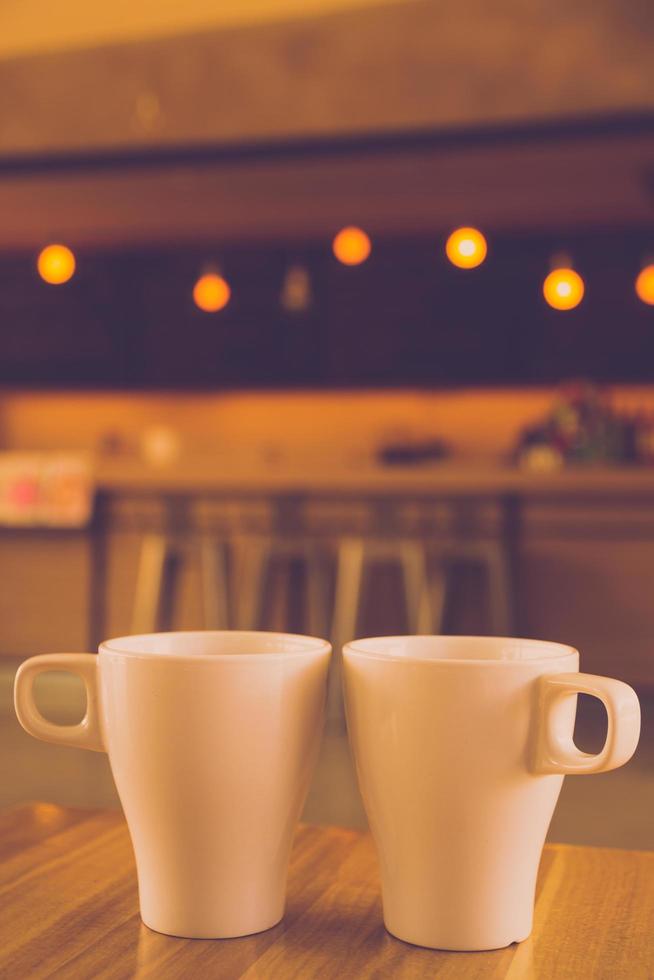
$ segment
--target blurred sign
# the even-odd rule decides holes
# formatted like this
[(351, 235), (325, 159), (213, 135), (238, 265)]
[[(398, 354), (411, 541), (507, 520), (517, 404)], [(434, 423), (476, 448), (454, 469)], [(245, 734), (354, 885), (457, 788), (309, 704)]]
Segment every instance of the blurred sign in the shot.
[(10, 452), (0, 452), (0, 526), (23, 527), (34, 527), (38, 526), (79, 528), (87, 525), (91, 518), (93, 503), (93, 485), (90, 460), (79, 454)]

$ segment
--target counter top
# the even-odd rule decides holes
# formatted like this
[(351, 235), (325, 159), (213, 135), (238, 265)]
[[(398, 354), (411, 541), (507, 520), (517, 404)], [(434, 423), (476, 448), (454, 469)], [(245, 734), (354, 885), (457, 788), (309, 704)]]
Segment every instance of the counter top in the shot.
[(316, 460), (300, 465), (264, 464), (236, 465), (203, 457), (181, 461), (174, 465), (154, 467), (132, 459), (99, 460), (94, 471), (99, 490), (113, 493), (126, 492), (193, 493), (280, 495), (285, 494), (363, 496), (394, 495), (493, 496), (511, 494), (530, 496), (560, 496), (593, 495), (654, 496), (654, 467), (578, 467), (549, 472), (537, 472), (499, 464), (473, 464), (449, 462), (410, 466), (383, 466), (370, 463), (339, 463), (326, 459), (323, 464)]
[(540, 869), (534, 932), (525, 942), (497, 951), (478, 953), (448, 953), (413, 947), (391, 937), (383, 928), (376, 856), (369, 834), (338, 828), (300, 827), (291, 860), (286, 916), (277, 927), (255, 936), (231, 940), (185, 940), (151, 932), (139, 920), (134, 863), (127, 829), (121, 813), (73, 810), (46, 804), (32, 804), (0, 813), (0, 888), (4, 910), (0, 926), (0, 976), (11, 978), (79, 977), (146, 978), (219, 977), (223, 980), (242, 978), (395, 978), (526, 978), (638, 980), (654, 976), (654, 853), (555, 845), (546, 847)]

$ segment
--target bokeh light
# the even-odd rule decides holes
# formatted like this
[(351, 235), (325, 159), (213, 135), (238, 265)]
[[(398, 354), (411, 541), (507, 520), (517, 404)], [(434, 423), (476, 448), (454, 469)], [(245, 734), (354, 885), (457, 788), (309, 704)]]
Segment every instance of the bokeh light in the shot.
[(637, 295), (642, 302), (649, 305), (654, 305), (654, 264), (649, 264), (642, 269), (636, 279), (635, 288)]
[(579, 274), (571, 268), (566, 267), (553, 269), (543, 282), (543, 294), (546, 301), (552, 308), (559, 310), (569, 310), (578, 306), (583, 299), (585, 288), (583, 280)]
[(38, 273), (45, 282), (54, 285), (60, 285), (70, 280), (75, 272), (76, 262), (74, 254), (67, 246), (60, 244), (50, 244), (42, 249), (37, 258), (37, 265)]
[(478, 229), (470, 227), (461, 227), (452, 232), (446, 241), (446, 254), (451, 263), (462, 269), (471, 269), (477, 267), (485, 260), (487, 253), (487, 243), (485, 237)]
[(217, 312), (223, 309), (230, 300), (231, 292), (230, 286), (224, 278), (217, 273), (205, 273), (196, 282), (193, 289), (193, 298), (197, 307), (205, 312)]
[(369, 256), (371, 252), (371, 242), (369, 236), (361, 229), (350, 225), (338, 232), (333, 241), (333, 251), (336, 258), (343, 264), (350, 266), (355, 266), (364, 262)]

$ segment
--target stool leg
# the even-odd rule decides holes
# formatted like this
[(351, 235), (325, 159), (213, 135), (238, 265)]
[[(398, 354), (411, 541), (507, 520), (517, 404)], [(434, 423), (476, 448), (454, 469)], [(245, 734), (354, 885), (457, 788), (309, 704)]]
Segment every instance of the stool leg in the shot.
[(260, 628), (264, 602), (264, 591), (268, 577), (270, 554), (270, 544), (267, 539), (242, 541), (237, 548), (237, 565), (235, 607), (237, 629), (253, 630)]
[(417, 542), (408, 541), (401, 544), (400, 549), (400, 561), (404, 590), (408, 629), (411, 634), (427, 633), (431, 632), (431, 605), (428, 584), (426, 557), (424, 547)]
[(210, 539), (205, 539), (200, 542), (200, 556), (205, 628), (209, 629), (224, 630), (229, 628), (227, 549), (225, 543)]
[(273, 546), (269, 555), (267, 571), (261, 593), (261, 606), (259, 614), (259, 623), (263, 617), (263, 608), (266, 602), (268, 606), (268, 627), (276, 631), (285, 632), (291, 630), (291, 621), (296, 610), (294, 605), (297, 595), (293, 590), (297, 570), (293, 555), (284, 553), (277, 547)]
[(484, 557), (488, 580), (490, 603), (491, 628), (495, 635), (504, 636), (511, 636), (514, 632), (513, 593), (508, 560), (500, 543), (491, 542), (486, 546)]
[[(428, 570), (428, 587), (429, 599), (427, 613), (429, 626), (423, 631), (435, 634), (442, 634), (444, 626), (446, 607), (449, 589), (448, 570), (444, 562), (440, 561)], [(420, 626), (426, 621), (421, 619)], [(422, 627), (417, 632), (423, 632)]]
[(103, 494), (98, 494), (94, 515), (89, 534), (89, 580), (88, 603), (88, 650), (97, 650), (105, 635), (105, 627), (107, 595), (108, 560), (106, 502)]
[(165, 535), (156, 533), (145, 534), (142, 543), (135, 592), (135, 600), (132, 617), (131, 631), (136, 634), (156, 631), (160, 626), (160, 618), (167, 562), (170, 556), (170, 548)]
[(325, 636), (329, 633), (329, 572), (324, 555), (315, 550), (311, 550), (306, 559), (307, 618), (309, 634), (320, 637)]
[(362, 593), (365, 550), (363, 539), (348, 538), (341, 541), (338, 547), (335, 593), (332, 627), (332, 636), (333, 650), (329, 681), (327, 708), (327, 720), (336, 728), (344, 728), (344, 710), (342, 696), (342, 646), (355, 637)]

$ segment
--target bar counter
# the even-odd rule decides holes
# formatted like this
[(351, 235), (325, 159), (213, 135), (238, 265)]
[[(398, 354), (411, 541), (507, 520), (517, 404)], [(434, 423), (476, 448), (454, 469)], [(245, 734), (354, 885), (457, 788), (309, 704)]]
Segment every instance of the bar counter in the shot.
[(314, 457), (303, 465), (263, 464), (245, 466), (198, 457), (159, 467), (149, 466), (135, 459), (100, 459), (95, 470), (98, 489), (105, 492), (134, 491), (189, 493), (265, 493), (371, 495), (422, 495), (495, 496), (507, 495), (542, 496), (654, 496), (654, 467), (639, 466), (625, 467), (579, 466), (544, 472), (500, 464), (439, 463), (396, 466), (384, 466), (367, 462), (345, 464), (326, 457), (322, 463)]

